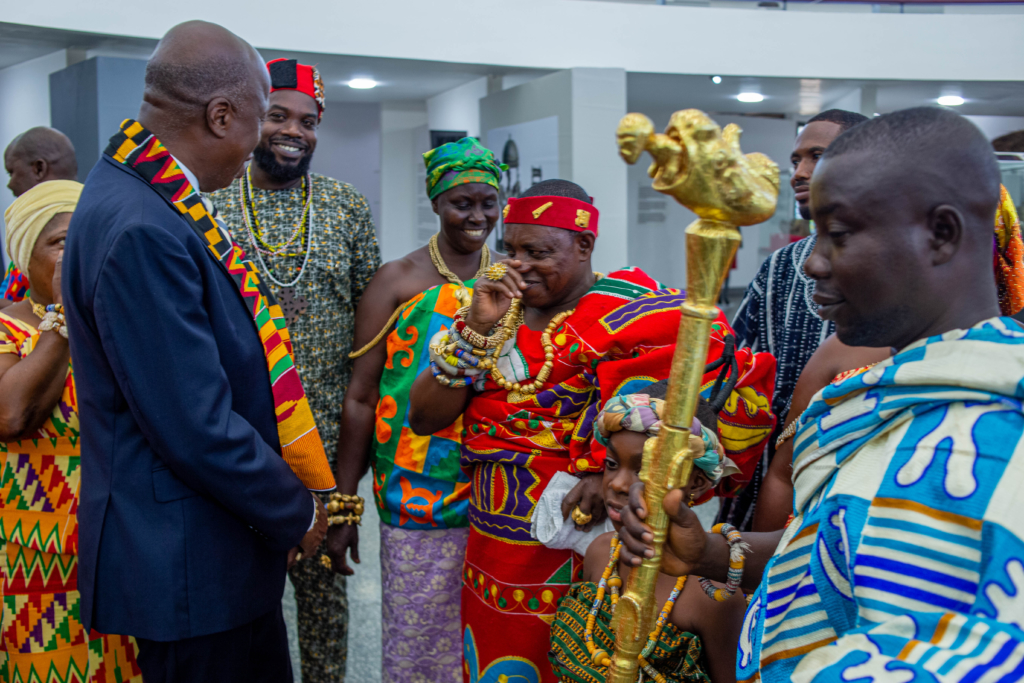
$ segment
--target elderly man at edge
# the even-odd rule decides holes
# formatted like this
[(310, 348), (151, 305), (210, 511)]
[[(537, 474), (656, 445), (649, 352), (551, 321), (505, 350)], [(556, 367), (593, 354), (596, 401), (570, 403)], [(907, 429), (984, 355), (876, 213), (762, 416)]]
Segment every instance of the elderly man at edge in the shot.
[(126, 119), (89, 176), (70, 228), (65, 261), (66, 307), (82, 423), (82, 498), (79, 510), (81, 615), (86, 628), (137, 636), (140, 666), (147, 683), (195, 681), (282, 683), (293, 680), (281, 604), (287, 565), (299, 555), (313, 553), (327, 532), (326, 510), (312, 490), (329, 490), (335, 485), (292, 356), (281, 308), (258, 273), (208, 211), (199, 193), (228, 186), (257, 144), (270, 84), (264, 64), (251, 46), (218, 25), (190, 21), (169, 30), (147, 64), (144, 98), (137, 121)]

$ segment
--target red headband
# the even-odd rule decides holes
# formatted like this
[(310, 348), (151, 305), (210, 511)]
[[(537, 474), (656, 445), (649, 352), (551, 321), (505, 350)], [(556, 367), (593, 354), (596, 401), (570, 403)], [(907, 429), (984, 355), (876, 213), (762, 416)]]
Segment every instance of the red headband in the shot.
[(271, 78), (271, 92), (282, 90), (296, 90), (309, 96), (315, 100), (318, 108), (318, 118), (322, 116), (325, 106), (324, 86), (318, 71), (314, 66), (300, 64), (294, 59), (281, 58), (267, 62), (267, 68)]
[(589, 231), (597, 235), (599, 212), (592, 204), (572, 198), (557, 196), (534, 196), (525, 198), (510, 198), (503, 212), (505, 224), (529, 224), (560, 228), (577, 232)]

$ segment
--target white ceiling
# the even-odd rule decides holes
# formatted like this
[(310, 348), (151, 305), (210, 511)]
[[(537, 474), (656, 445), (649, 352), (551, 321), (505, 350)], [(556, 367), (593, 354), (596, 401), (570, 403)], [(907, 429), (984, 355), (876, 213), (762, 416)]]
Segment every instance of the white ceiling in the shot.
[[(876, 113), (884, 113), (914, 106), (933, 104), (938, 97), (948, 94), (958, 94), (968, 101), (955, 109), (959, 114), (972, 115), (1024, 116), (1024, 82), (854, 81), (850, 80), (777, 78), (754, 78), (724, 77), (720, 85), (713, 84), (709, 76), (637, 73), (629, 73), (628, 78), (628, 96), (630, 109), (642, 107), (683, 109), (692, 107), (711, 112), (748, 114), (770, 114), (809, 115), (825, 109), (831, 104), (863, 86), (877, 87)], [(740, 103), (735, 96), (742, 91), (760, 92), (766, 99), (760, 103)]]
[[(877, 113), (931, 103), (942, 94), (959, 94), (968, 101), (956, 110), (962, 114), (1024, 116), (1024, 82), (865, 81), (822, 79), (724, 77), (721, 85), (713, 85), (709, 75), (628, 73), (629, 108), (676, 109), (691, 107), (719, 113), (799, 115), (803, 111), (820, 110), (862, 86), (877, 86)], [(543, 69), (345, 55), (260, 50), (264, 58), (292, 57), (318, 65), (324, 79), (329, 101), (368, 102), (422, 100), (487, 75), (513, 76), (518, 82), (550, 72)], [(78, 49), (90, 55), (97, 54), (146, 58), (155, 46), (155, 40), (33, 27), (0, 22), (0, 69), (65, 48)], [(382, 83), (378, 88), (362, 91), (349, 88), (344, 83), (355, 77), (370, 77)], [(766, 99), (758, 104), (743, 104), (734, 99), (737, 93), (750, 90), (762, 92)]]

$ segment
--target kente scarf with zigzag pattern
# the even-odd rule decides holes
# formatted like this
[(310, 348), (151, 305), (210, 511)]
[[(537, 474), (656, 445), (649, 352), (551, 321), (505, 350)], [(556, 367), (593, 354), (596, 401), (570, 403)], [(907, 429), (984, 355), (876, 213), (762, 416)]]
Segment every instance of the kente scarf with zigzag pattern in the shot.
[(328, 491), (336, 487), (300, 377), (294, 365), (292, 346), (282, 311), (273, 294), (251, 262), (208, 212), (198, 192), (191, 185), (181, 168), (157, 137), (133, 119), (126, 119), (117, 134), (112, 137), (105, 154), (131, 169), (149, 183), (152, 188), (178, 210), (184, 219), (209, 248), (211, 254), (232, 278), (254, 320), (267, 360), (283, 457), (307, 488), (314, 491)]

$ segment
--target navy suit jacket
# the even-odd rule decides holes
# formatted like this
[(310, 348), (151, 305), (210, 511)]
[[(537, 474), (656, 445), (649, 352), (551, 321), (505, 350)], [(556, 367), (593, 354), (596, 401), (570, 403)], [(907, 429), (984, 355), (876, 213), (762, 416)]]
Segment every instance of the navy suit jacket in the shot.
[(254, 322), (229, 274), (215, 259), (181, 214), (133, 171), (104, 155), (89, 175), (68, 231), (62, 275), (81, 427), (81, 492), (79, 510), (79, 584), (82, 620), (87, 628), (161, 641), (179, 640), (227, 630), (247, 623), (277, 607), (283, 594), (287, 550), (298, 544), (310, 525), (315, 507), (311, 496), (281, 456), (267, 363)]

